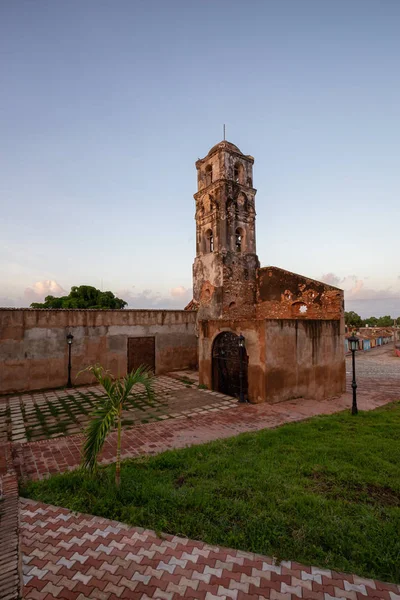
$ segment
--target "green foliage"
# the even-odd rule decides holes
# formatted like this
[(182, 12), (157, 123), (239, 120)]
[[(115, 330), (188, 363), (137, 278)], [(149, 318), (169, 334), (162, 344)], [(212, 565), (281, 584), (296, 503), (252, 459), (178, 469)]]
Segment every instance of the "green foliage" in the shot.
[(345, 321), (346, 325), (356, 328), (367, 326), (372, 327), (392, 327), (395, 320), (400, 324), (400, 318), (396, 320), (389, 315), (384, 316), (379, 318), (372, 316), (368, 318), (363, 320), (358, 314), (353, 311), (345, 312)]
[(400, 436), (400, 402), (371, 412), (361, 412), (355, 418), (348, 412), (291, 424), (272, 430), (265, 430), (186, 449), (166, 452), (157, 456), (124, 461), (122, 465), (123, 485), (117, 490), (114, 484), (114, 465), (100, 469), (96, 478), (89, 478), (82, 472), (69, 472), (43, 481), (26, 483), (21, 495), (76, 510), (206, 542), (334, 569), (388, 581), (400, 582)]
[(363, 324), (364, 326), (375, 327), (377, 326), (378, 319), (375, 317), (371, 317), (369, 318), (364, 320)]
[(381, 327), (389, 327), (393, 326), (394, 320), (391, 316), (387, 315), (386, 316), (380, 317), (377, 320), (376, 326)]
[(345, 321), (346, 325), (357, 328), (363, 326), (363, 321), (361, 317), (356, 313), (353, 311), (349, 311), (351, 312), (345, 312)]
[(123, 309), (128, 303), (117, 297), (110, 291), (103, 292), (91, 286), (83, 285), (81, 286), (73, 286), (69, 295), (56, 298), (50, 295), (46, 297), (44, 303), (32, 303), (30, 308), (75, 309), (87, 309), (91, 308), (100, 309)]
[(116, 482), (119, 486), (121, 435), (121, 415), (133, 387), (138, 384), (142, 384), (146, 395), (149, 400), (153, 400), (153, 376), (147, 368), (140, 366), (137, 370), (130, 373), (125, 377), (120, 379), (115, 379), (98, 364), (85, 369), (93, 374), (96, 380), (103, 388), (106, 396), (98, 398), (97, 405), (92, 415), (92, 419), (87, 427), (82, 452), (82, 467), (92, 473), (97, 469), (97, 459), (107, 437), (117, 423), (118, 429), (117, 452), (116, 460), (117, 466)]

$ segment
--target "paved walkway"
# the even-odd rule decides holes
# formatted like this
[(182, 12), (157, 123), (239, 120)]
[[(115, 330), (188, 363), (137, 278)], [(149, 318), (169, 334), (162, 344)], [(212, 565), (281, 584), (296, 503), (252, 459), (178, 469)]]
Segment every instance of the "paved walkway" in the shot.
[[(124, 431), (122, 438), (122, 459), (147, 454), (155, 454), (174, 448), (180, 448), (234, 436), (246, 432), (256, 431), (267, 428), (272, 428), (288, 422), (297, 421), (313, 416), (338, 412), (351, 406), (351, 395), (347, 393), (333, 400), (322, 401), (298, 399), (272, 405), (264, 403), (259, 405), (240, 404), (236, 403), (234, 407), (227, 410), (198, 414), (193, 418), (174, 419), (138, 426)], [(14, 463), (18, 471), (19, 476), (31, 479), (40, 479), (55, 473), (77, 468), (81, 460), (80, 450), (83, 439), (82, 435), (66, 437), (23, 444), (14, 444)], [(361, 409), (370, 410), (383, 405), (389, 401), (385, 395), (359, 394), (358, 402)], [(115, 461), (116, 433), (112, 433), (106, 441), (100, 462), (106, 464)]]
[[(158, 537), (155, 533), (94, 517), (70, 513), (67, 509), (51, 507), (23, 499), (20, 523), (25, 588), (20, 590), (18, 542), (18, 499), (17, 476), (36, 479), (77, 467), (80, 462), (81, 434), (67, 437), (28, 443), (0, 443), (0, 544), (0, 600), (15, 600), (20, 597), (40, 600), (97, 598), (107, 600), (120, 598), (147, 599), (199, 598), (209, 600), (214, 598), (294, 600), (298, 598), (361, 600), (368, 597), (389, 600), (400, 600), (400, 587), (287, 562), (277, 565), (269, 558), (222, 548), (214, 548), (202, 543), (170, 536)], [(122, 458), (155, 453), (272, 427), (320, 414), (331, 414), (351, 407), (351, 395), (347, 393), (338, 398), (321, 402), (300, 399), (273, 405), (231, 405), (219, 411), (208, 406), (207, 412), (182, 415), (177, 418), (147, 424), (124, 431)], [(358, 401), (361, 410), (370, 410), (400, 398), (400, 386), (396, 378), (382, 380), (377, 373), (371, 373), (372, 377), (366, 377)], [(103, 463), (114, 462), (116, 436), (112, 434), (106, 442), (101, 459)], [(203, 396), (212, 398), (211, 391)], [(215, 393), (215, 401), (222, 402)]]
[(287, 561), (277, 564), (269, 557), (214, 546), (170, 535), (158, 536), (154, 531), (130, 527), (121, 523), (27, 500), (21, 500), (21, 543), (24, 586), (23, 597), (27, 599), (48, 600), (55, 598), (74, 600), (96, 598), (100, 600), (135, 599), (148, 599), (171, 600), (180, 598), (209, 600), (218, 599), (249, 600), (253, 599), (290, 600), (299, 598), (321, 600), (340, 599), (359, 600), (369, 598), (400, 600), (400, 586), (380, 582)]
[[(99, 397), (104, 397), (104, 391), (100, 386), (92, 385), (75, 388), (27, 393), (0, 398), (0, 441), (24, 442), (55, 438), (80, 433), (87, 425)], [(153, 381), (154, 397), (150, 402), (145, 395), (143, 386), (135, 386), (127, 401), (122, 417), (122, 424), (124, 429), (145, 423), (196, 415), (209, 411), (224, 410), (236, 404), (236, 399), (199, 388), (196, 380), (197, 372), (188, 371), (186, 375), (184, 371), (173, 373), (174, 377), (164, 376), (156, 376)]]

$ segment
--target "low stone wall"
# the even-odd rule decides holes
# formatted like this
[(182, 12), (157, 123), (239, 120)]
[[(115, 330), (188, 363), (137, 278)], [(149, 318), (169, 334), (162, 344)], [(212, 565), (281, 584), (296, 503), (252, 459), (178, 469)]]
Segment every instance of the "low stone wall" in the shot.
[(72, 347), (72, 383), (83, 384), (91, 381), (90, 374), (84, 373), (76, 380), (77, 373), (89, 365), (97, 363), (108, 369), (115, 375), (125, 375), (128, 367), (128, 339), (138, 337), (155, 337), (155, 369), (157, 374), (173, 370), (197, 366), (197, 340), (195, 332), (196, 312), (180, 310), (76, 310), (22, 309), (0, 309), (0, 394), (59, 387), (67, 383), (68, 350), (66, 337), (69, 332), (74, 336)]

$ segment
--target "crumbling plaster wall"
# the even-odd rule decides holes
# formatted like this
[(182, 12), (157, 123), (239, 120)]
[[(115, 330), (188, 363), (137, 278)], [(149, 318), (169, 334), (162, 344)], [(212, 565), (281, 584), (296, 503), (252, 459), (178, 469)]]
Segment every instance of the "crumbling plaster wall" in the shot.
[(245, 337), (245, 345), (248, 358), (248, 398), (253, 403), (269, 402), (274, 403), (297, 397), (318, 399), (320, 400), (337, 396), (345, 391), (345, 368), (343, 338), (344, 332), (340, 320), (265, 319), (261, 320), (251, 319), (247, 320), (231, 320), (199, 321), (199, 381), (211, 389), (213, 385), (212, 370), (212, 351), (214, 342), (219, 333), (228, 330)]
[[(0, 393), (12, 393), (20, 391), (50, 388), (65, 385), (67, 380), (68, 350), (66, 340), (67, 333), (72, 333), (74, 337), (72, 348), (72, 380), (81, 369), (91, 364), (99, 363), (115, 375), (125, 375), (127, 371), (127, 338), (132, 337), (155, 336), (156, 374), (197, 365), (197, 338), (195, 333), (196, 313), (188, 311), (136, 310), (57, 310), (35, 309), (0, 309)], [(82, 374), (77, 381), (81, 384), (90, 381), (90, 374)]]
[(314, 320), (273, 319), (265, 321), (266, 375), (266, 387), (267, 401), (272, 403), (298, 397), (322, 400), (339, 395), (344, 392), (346, 387), (343, 337), (344, 333), (340, 320)]
[(266, 359), (265, 336), (265, 321), (248, 320), (236, 321), (220, 320), (212, 320), (199, 321), (198, 325), (199, 339), (199, 381), (210, 389), (213, 389), (212, 364), (212, 351), (215, 338), (221, 333), (225, 331), (230, 331), (238, 335), (242, 334), (245, 338), (246, 342), (246, 352), (248, 356), (248, 396), (250, 401), (256, 403), (264, 402), (266, 398), (265, 381)]

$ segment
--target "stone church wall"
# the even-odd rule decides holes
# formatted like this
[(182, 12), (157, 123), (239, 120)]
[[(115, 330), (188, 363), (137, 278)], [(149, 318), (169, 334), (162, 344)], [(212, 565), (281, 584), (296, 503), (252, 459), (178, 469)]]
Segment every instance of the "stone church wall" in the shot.
[(344, 329), (340, 320), (311, 320), (271, 319), (265, 321), (266, 378), (265, 385), (268, 402), (276, 402), (298, 397), (320, 399), (326, 399), (342, 394), (345, 390), (345, 368), (343, 339)]
[(344, 296), (342, 290), (315, 280), (275, 267), (265, 267), (258, 270), (257, 281), (258, 286), (256, 314), (257, 318), (288, 319), (310, 319), (341, 320), (344, 316)]
[(157, 374), (188, 367), (195, 367), (197, 363), (197, 340), (195, 332), (196, 312), (173, 310), (58, 310), (36, 309), (0, 309), (0, 394), (65, 386), (67, 380), (68, 352), (66, 336), (70, 332), (74, 337), (72, 347), (72, 383), (82, 384), (91, 381), (90, 375), (85, 373), (76, 382), (76, 374), (88, 365), (99, 363), (114, 374), (124, 376), (127, 372), (127, 355), (128, 337), (155, 337), (155, 366)]
[(345, 391), (345, 368), (343, 339), (344, 333), (343, 320), (276, 319), (227, 320), (199, 321), (199, 381), (213, 390), (213, 370), (212, 357), (214, 341), (221, 332), (231, 331), (237, 335), (242, 334), (245, 339), (245, 346), (248, 359), (248, 398), (253, 403), (269, 402), (274, 403), (293, 398), (312, 398), (321, 400), (339, 395)]

